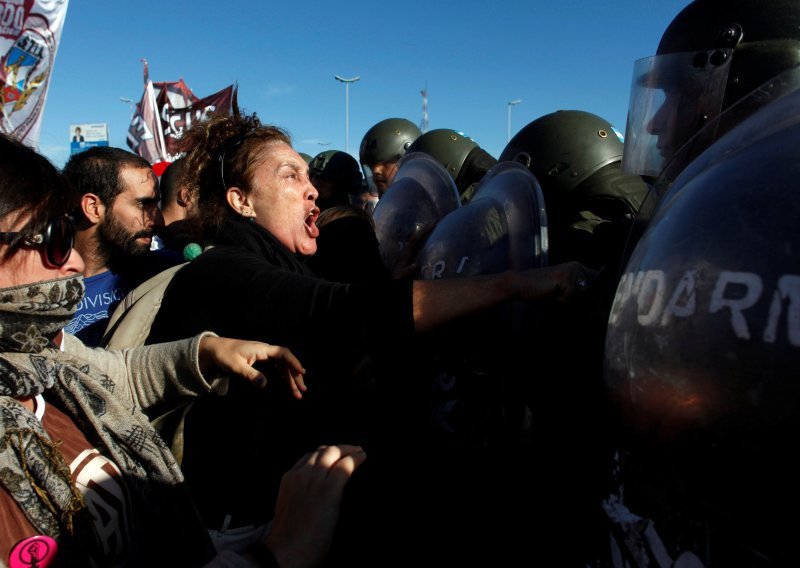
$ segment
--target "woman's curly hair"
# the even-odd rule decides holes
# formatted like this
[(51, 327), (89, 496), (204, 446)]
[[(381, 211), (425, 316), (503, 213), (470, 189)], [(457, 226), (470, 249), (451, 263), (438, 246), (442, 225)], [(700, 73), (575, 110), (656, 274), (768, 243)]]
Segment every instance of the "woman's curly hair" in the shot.
[(180, 140), (179, 150), (185, 153), (185, 165), (180, 183), (188, 188), (197, 197), (203, 238), (207, 240), (213, 237), (224, 220), (233, 213), (226, 200), (226, 192), (229, 187), (240, 187), (247, 193), (251, 190), (255, 166), (259, 159), (264, 145), (274, 143), (291, 144), (291, 138), (287, 131), (277, 126), (263, 125), (255, 113), (247, 115), (235, 110), (234, 114), (213, 114), (206, 120), (196, 123), (184, 133)]

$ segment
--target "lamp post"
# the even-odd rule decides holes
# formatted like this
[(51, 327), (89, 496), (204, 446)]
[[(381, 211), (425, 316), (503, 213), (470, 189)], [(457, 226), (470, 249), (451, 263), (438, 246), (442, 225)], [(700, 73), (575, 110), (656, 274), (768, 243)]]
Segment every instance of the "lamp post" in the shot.
[(360, 76), (356, 76), (352, 78), (344, 78), (338, 75), (334, 75), (336, 80), (345, 84), (346, 97), (345, 114), (345, 137), (346, 141), (345, 145), (347, 154), (349, 152), (349, 84), (360, 80)]
[(134, 110), (134, 102), (132, 99), (124, 97), (119, 97), (120, 101), (124, 103), (126, 103), (130, 105), (131, 115), (131, 120), (132, 120), (135, 113)]
[(519, 104), (523, 101), (520, 99), (515, 99), (507, 103), (508, 107), (508, 142), (511, 138), (511, 107)]

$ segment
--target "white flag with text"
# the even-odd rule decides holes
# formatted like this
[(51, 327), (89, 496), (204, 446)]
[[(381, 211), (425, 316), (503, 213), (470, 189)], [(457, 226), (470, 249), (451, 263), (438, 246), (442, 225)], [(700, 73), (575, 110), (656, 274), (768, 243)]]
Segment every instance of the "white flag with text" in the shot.
[(38, 148), (40, 129), (49, 83), (67, 10), (69, 0), (0, 0), (0, 90), (0, 131), (9, 135), (34, 148)]

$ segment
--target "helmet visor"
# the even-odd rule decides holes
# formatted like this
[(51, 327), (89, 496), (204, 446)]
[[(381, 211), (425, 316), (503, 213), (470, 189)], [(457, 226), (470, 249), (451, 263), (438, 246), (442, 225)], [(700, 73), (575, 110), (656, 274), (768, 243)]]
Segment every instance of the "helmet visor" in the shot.
[(667, 54), (641, 59), (634, 64), (634, 72), (628, 113), (622, 164), (626, 172), (645, 176), (656, 177), (684, 144), (688, 141), (711, 119), (717, 116), (720, 112), (731, 60), (732, 50), (717, 49), (715, 50)]

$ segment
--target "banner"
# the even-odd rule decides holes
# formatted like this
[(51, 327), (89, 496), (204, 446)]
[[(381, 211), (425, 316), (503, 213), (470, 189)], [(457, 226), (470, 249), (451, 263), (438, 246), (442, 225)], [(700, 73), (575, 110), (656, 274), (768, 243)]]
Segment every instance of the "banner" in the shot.
[(145, 77), (147, 81), (144, 95), (130, 124), (127, 143), (132, 150), (153, 164), (160, 161), (172, 161), (179, 157), (178, 142), (184, 131), (192, 126), (192, 122), (206, 119), (211, 112), (230, 113), (236, 104), (237, 90), (236, 85), (231, 85), (213, 94), (199, 99), (182, 80), (170, 82), (149, 82), (147, 67), (147, 63), (144, 59), (145, 68)]
[(49, 82), (68, 6), (68, 0), (0, 0), (0, 88), (0, 131), (10, 135), (31, 147), (38, 148), (40, 130)]
[(158, 116), (154, 90), (152, 82), (148, 82), (141, 102), (137, 104), (136, 111), (131, 121), (127, 138), (127, 145), (136, 153), (147, 160), (152, 164), (158, 161), (166, 161), (166, 153), (162, 130)]
[(193, 122), (206, 119), (211, 112), (219, 112), (231, 114), (236, 91), (235, 86), (231, 85), (215, 93), (201, 99), (196, 99), (189, 106), (179, 107), (174, 106), (165, 93), (169, 93), (166, 89), (162, 91), (163, 99), (159, 103), (160, 116), (165, 140), (167, 153), (171, 160), (176, 158), (178, 154), (178, 141), (185, 130), (191, 127)]
[(70, 155), (76, 154), (95, 146), (109, 146), (107, 123), (83, 123), (81, 124), (71, 124), (69, 132), (70, 138)]

